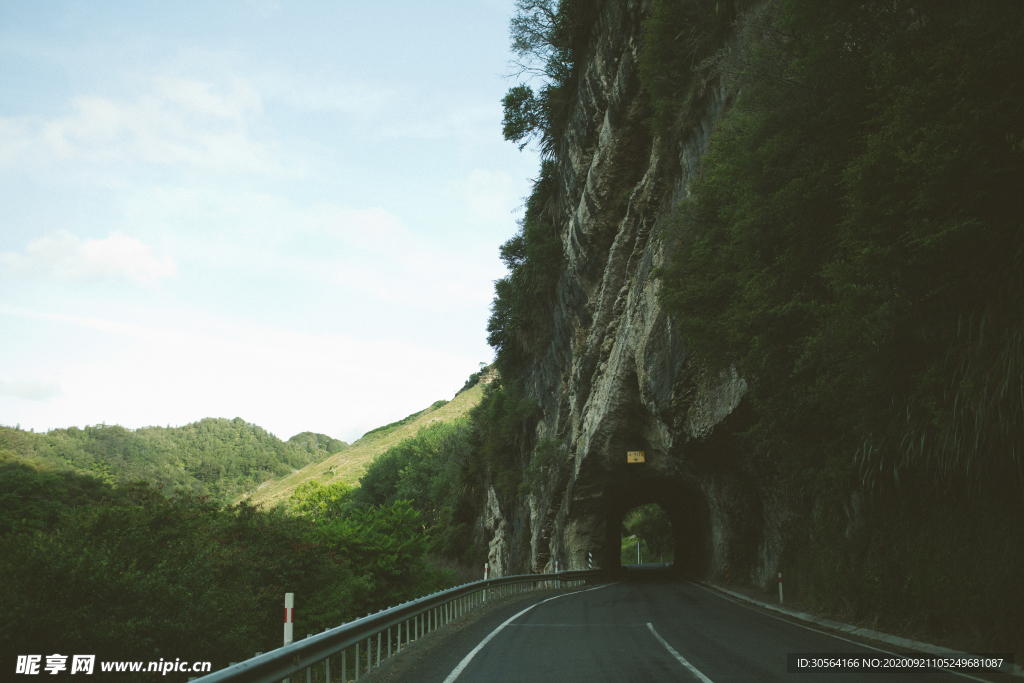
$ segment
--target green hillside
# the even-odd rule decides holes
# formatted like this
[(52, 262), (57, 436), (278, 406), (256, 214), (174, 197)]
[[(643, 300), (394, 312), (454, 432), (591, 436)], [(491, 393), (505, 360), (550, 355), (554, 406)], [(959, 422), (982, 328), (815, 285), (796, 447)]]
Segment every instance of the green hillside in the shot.
[(434, 422), (449, 422), (465, 415), (480, 402), (484, 385), (467, 382), (468, 387), (458, 393), (451, 402), (439, 401), (427, 408), (394, 423), (371, 430), (344, 450), (312, 463), (296, 472), (291, 472), (260, 484), (243, 497), (253, 502), (271, 505), (286, 502), (297, 487), (306, 482), (315, 480), (325, 484), (340, 482), (354, 485), (366, 471), (370, 463), (378, 456), (405, 440), (416, 436), (420, 429)]
[(242, 419), (207, 418), (181, 427), (146, 427), (134, 430), (115, 425), (99, 425), (58, 429), (38, 434), (11, 427), (0, 427), (0, 448), (55, 467), (94, 475), (109, 483), (143, 480), (171, 489), (182, 488), (197, 494), (226, 500), (275, 476), (281, 476), (326, 458), (330, 453), (344, 450), (348, 445), (326, 435), (304, 432), (284, 442), (264, 429)]

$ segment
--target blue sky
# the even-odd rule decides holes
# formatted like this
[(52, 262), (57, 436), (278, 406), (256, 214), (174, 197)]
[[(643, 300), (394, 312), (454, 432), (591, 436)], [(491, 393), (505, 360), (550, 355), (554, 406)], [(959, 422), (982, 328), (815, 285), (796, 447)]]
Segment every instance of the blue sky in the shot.
[(501, 97), (511, 84), (506, 79), (511, 1), (425, 2), (24, 2), (0, 4), (0, 292), (0, 423), (41, 430), (85, 424), (179, 425), (206, 417), (244, 417), (284, 438), (308, 429), (348, 440), (453, 394), (480, 362), (492, 359), (485, 330), (494, 281), (505, 273), (497, 248), (514, 233), (538, 158), (501, 139)]

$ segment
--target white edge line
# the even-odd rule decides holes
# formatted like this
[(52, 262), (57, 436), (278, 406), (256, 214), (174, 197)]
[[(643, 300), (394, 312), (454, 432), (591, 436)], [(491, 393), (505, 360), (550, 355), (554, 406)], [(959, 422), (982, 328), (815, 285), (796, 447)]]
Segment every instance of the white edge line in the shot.
[[(893, 656), (902, 656), (884, 649), (848, 639), (830, 632), (808, 626), (785, 619), (769, 611), (761, 613), (779, 620), (818, 634), (838, 639), (860, 647), (864, 647)], [(694, 583), (699, 587), (720, 598), (728, 600), (751, 610), (750, 603), (733, 598), (706, 586)], [(939, 667), (939, 670), (982, 683), (992, 683), (992, 679), (982, 679), (956, 670)], [(992, 672), (996, 673), (1006, 673), (1004, 672)]]
[(605, 584), (600, 586), (582, 591), (578, 591), (545, 599), (532, 605), (512, 616), (500, 625), (486, 637), (470, 652), (463, 659), (449, 675), (443, 683), (453, 683), (480, 650), (493, 638), (508, 625), (513, 621), (537, 606), (547, 602), (553, 600), (568, 596), (600, 589), (612, 584)]
[(646, 625), (657, 640), (685, 667), (704, 683), (713, 683), (710, 679), (697, 669), (684, 658), (661, 637), (649, 621)]

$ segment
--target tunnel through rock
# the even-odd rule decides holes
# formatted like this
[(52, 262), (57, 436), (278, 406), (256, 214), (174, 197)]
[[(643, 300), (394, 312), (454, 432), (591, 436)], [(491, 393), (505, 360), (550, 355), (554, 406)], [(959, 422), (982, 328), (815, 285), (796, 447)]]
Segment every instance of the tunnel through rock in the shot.
[(707, 506), (703, 493), (694, 486), (676, 478), (669, 477), (647, 476), (643, 474), (619, 477), (605, 491), (605, 535), (603, 565), (621, 578), (629, 577), (629, 570), (622, 564), (622, 531), (625, 518), (633, 510), (644, 505), (655, 504), (663, 510), (671, 525), (673, 559), (668, 572), (675, 578), (696, 579), (706, 575), (710, 553), (710, 523)]
[(622, 541), (620, 562), (622, 566), (645, 564), (672, 564), (674, 551), (671, 520), (661, 507), (654, 502), (630, 509), (624, 517), (621, 532)]

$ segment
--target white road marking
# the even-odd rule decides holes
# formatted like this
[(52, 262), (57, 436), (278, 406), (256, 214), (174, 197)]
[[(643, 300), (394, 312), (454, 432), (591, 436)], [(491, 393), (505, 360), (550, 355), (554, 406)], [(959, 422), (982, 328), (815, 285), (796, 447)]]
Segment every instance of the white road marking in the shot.
[(512, 622), (535, 607), (549, 601), (581, 593), (600, 589), (613, 584), (606, 584), (593, 588), (562, 595), (551, 597), (530, 606), (516, 614), (501, 624), (477, 645), (457, 666), (449, 675), (443, 683), (453, 683), (480, 650), (501, 631)]
[(651, 623), (647, 622), (647, 626), (655, 637), (679, 662), (699, 679), (703, 683), (713, 683), (710, 679), (692, 665), (664, 640), (657, 632)]

